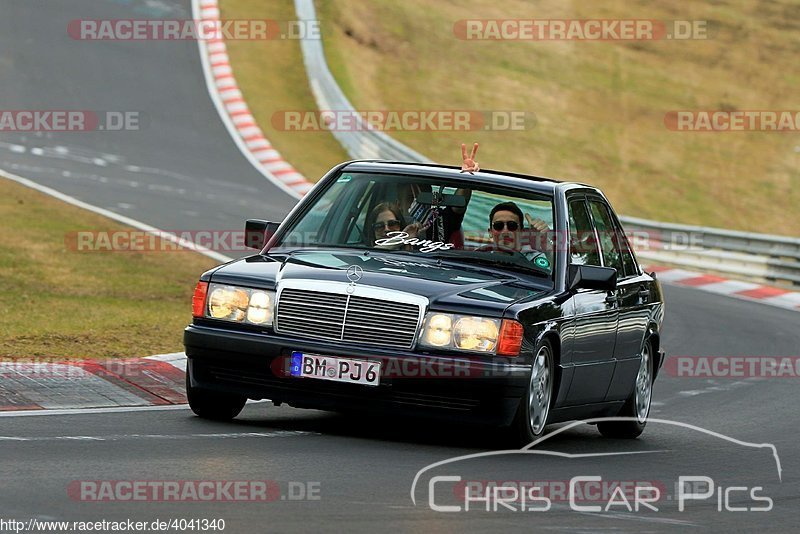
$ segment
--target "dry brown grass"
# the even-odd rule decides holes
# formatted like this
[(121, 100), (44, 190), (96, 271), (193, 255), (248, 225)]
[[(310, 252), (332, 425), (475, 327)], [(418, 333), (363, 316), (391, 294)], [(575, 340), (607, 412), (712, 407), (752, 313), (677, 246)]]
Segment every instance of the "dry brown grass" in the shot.
[[(458, 162), (458, 143), (476, 141), (482, 144), (478, 159), (484, 168), (506, 169), (592, 183), (603, 188), (621, 213), (650, 218), (791, 235), (800, 235), (800, 221), (796, 208), (800, 203), (800, 133), (685, 133), (666, 130), (662, 121), (666, 111), (682, 109), (798, 109), (796, 96), (800, 78), (796, 64), (800, 45), (800, 5), (793, 1), (723, 0), (678, 3), (612, 0), (608, 2), (494, 0), (441, 1), (413, 0), (326, 0), (317, 2), (329, 64), (346, 93), (359, 109), (426, 109), (522, 110), (536, 113), (537, 126), (522, 132), (400, 132), (394, 136), (437, 161)], [(454, 21), (467, 18), (643, 18), (667, 20), (709, 20), (711, 37), (707, 40), (639, 42), (472, 42), (454, 38)], [(237, 74), (250, 102), (258, 101), (257, 117), (261, 125), (268, 125), (273, 109), (314, 109), (296, 42), (241, 44), (231, 49)], [(311, 153), (321, 169), (329, 167), (344, 156), (330, 146), (331, 135), (270, 132), (292, 162), (304, 169)], [(252, 15), (292, 18), (291, 0), (223, 0), (223, 13), (233, 18)], [(265, 83), (254, 83), (239, 64), (260, 72)]]
[(122, 231), (125, 227), (100, 216), (69, 205), (4, 179), (0, 179), (0, 303), (0, 358), (76, 359), (144, 356), (182, 350), (182, 328), (191, 321), (191, 295), (199, 275), (214, 265), (215, 261), (191, 252), (76, 252), (67, 246), (65, 234), (76, 231)]
[[(666, 111), (685, 109), (798, 109), (796, 96), (800, 75), (796, 64), (800, 45), (800, 6), (794, 2), (730, 1), (672, 3), (668, 2), (543, 2), (471, 0), (463, 2), (364, 0), (328, 0), (318, 3), (325, 42), (335, 72), (356, 106), (363, 109), (515, 109), (535, 112), (538, 126), (525, 132), (399, 133), (396, 138), (440, 161), (456, 161), (458, 142), (475, 140), (482, 143), (479, 161), (483, 166), (552, 176), (596, 184), (605, 190), (621, 213), (651, 218), (790, 235), (800, 234), (800, 171), (800, 133), (689, 133), (668, 131), (662, 122)], [(466, 18), (632, 18), (709, 20), (709, 40), (638, 42), (513, 42), (465, 41), (454, 38), (453, 22)]]

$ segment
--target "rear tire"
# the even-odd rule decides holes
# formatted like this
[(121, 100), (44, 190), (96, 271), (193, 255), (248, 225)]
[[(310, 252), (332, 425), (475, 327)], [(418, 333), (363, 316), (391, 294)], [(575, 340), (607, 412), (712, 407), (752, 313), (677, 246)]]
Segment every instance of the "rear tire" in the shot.
[(521, 400), (513, 425), (514, 435), (517, 444), (524, 446), (529, 444), (543, 435), (552, 403), (555, 373), (553, 351), (550, 341), (544, 339), (536, 349), (531, 364), (532, 369), (525, 396)]
[(634, 391), (616, 416), (630, 418), (623, 421), (603, 421), (598, 423), (598, 429), (603, 436), (610, 438), (633, 439), (641, 435), (646, 425), (651, 403), (654, 378), (653, 372), (654, 366), (652, 344), (648, 338), (643, 347), (642, 358), (636, 380)]
[(201, 418), (218, 421), (229, 421), (235, 418), (242, 410), (247, 400), (244, 396), (234, 394), (211, 391), (198, 388), (191, 385), (190, 373), (187, 368), (186, 377), (186, 392), (189, 405), (192, 411)]

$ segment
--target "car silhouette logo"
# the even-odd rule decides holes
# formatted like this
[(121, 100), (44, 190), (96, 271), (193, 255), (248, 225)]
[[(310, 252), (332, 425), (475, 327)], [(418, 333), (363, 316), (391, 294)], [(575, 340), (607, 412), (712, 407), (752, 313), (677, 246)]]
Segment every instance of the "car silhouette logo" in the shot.
[(349, 281), (354, 284), (360, 280), (363, 276), (363, 268), (357, 265), (352, 265), (346, 270), (346, 275)]

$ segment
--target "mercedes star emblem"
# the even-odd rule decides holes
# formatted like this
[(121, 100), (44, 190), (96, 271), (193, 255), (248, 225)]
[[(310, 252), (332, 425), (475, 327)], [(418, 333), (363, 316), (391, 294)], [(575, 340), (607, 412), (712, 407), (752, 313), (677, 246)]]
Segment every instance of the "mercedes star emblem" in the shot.
[(363, 270), (361, 266), (355, 265), (351, 265), (346, 272), (347, 277), (350, 282), (354, 284), (360, 280), (363, 276)]

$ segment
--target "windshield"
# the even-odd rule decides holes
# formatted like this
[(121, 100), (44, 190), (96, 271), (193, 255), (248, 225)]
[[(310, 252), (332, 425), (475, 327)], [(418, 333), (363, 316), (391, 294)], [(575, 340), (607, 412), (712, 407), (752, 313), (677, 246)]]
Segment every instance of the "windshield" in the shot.
[(313, 204), (309, 205), (291, 227), (286, 230), (274, 247), (291, 249), (337, 247), (396, 252), (436, 258), (445, 261), (458, 261), (527, 271), (533, 274), (550, 276), (554, 270), (553, 221), (553, 202), (551, 197), (533, 193), (522, 193), (453, 180), (415, 176), (346, 172), (341, 174)]

